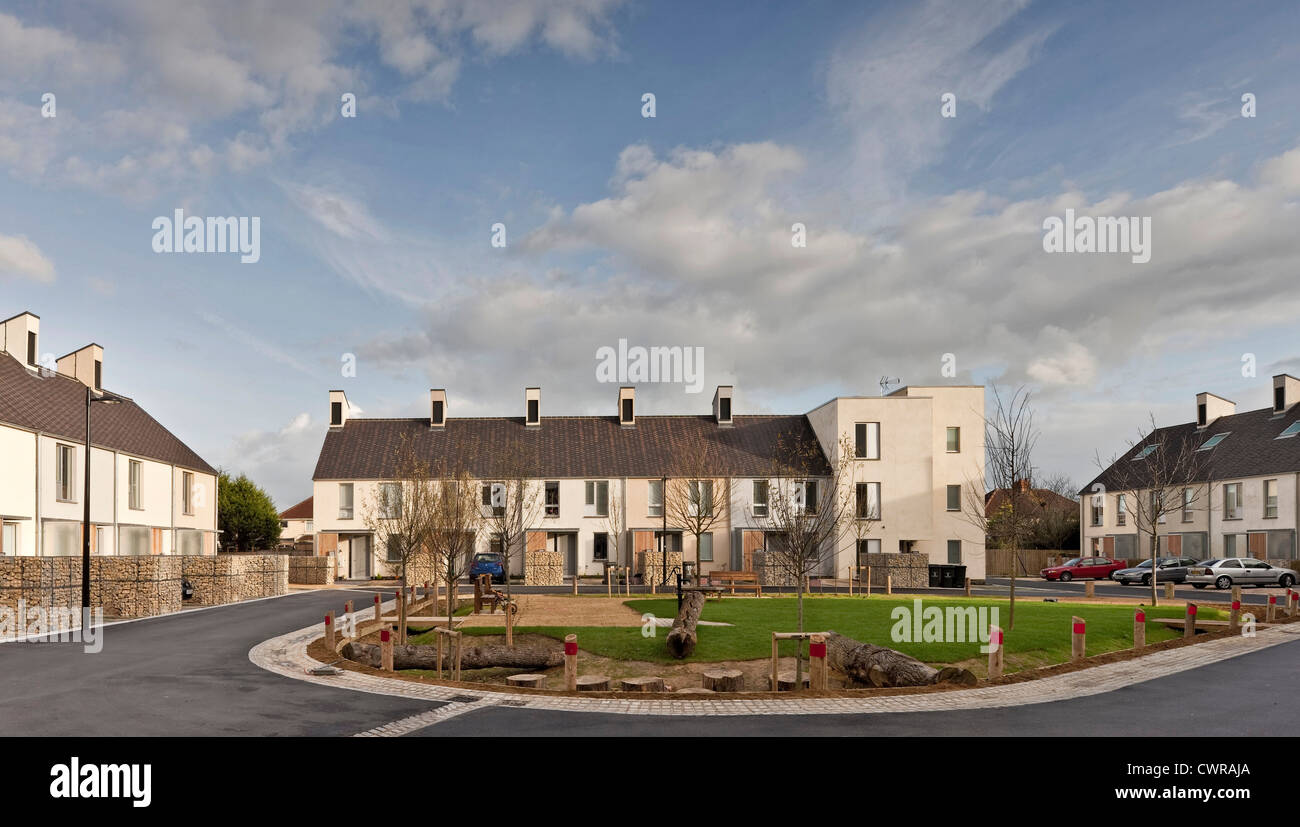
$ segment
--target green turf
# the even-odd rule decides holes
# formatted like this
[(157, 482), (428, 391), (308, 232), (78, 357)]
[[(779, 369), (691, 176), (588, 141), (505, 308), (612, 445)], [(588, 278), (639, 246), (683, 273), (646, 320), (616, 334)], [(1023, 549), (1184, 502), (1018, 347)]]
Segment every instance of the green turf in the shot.
[[(1072, 615), (1084, 618), (1087, 623), (1086, 651), (1089, 656), (1131, 647), (1134, 606), (1029, 602), (1017, 601), (1015, 629), (1006, 631), (1007, 670), (1067, 661), (1070, 656)], [(859, 640), (889, 646), (930, 663), (940, 664), (985, 657), (977, 642), (894, 641), (892, 633), (897, 622), (890, 615), (896, 607), (914, 608), (912, 597), (810, 596), (804, 599), (806, 631), (832, 630)], [(730, 627), (698, 626), (698, 649), (687, 661), (702, 662), (757, 659), (771, 656), (771, 632), (796, 630), (796, 600), (792, 597), (752, 599), (733, 599), (707, 603), (700, 619), (734, 624)], [(662, 640), (668, 629), (656, 628), (653, 637), (644, 637), (641, 628), (581, 627), (574, 628), (518, 626), (518, 634), (537, 633), (561, 639), (568, 633), (577, 633), (581, 649), (615, 659), (674, 663)], [(1180, 635), (1155, 619), (1183, 616), (1182, 605), (1147, 609), (1147, 642), (1156, 643)], [(922, 607), (978, 606), (998, 607), (1000, 625), (1006, 628), (1008, 601), (989, 598), (925, 598)], [(625, 600), (634, 611), (665, 617), (676, 616), (676, 598)], [(1227, 619), (1223, 611), (1202, 607), (1200, 617), (1205, 620)], [(466, 635), (500, 634), (499, 628), (464, 628)], [(782, 643), (782, 655), (794, 655), (794, 643)]]

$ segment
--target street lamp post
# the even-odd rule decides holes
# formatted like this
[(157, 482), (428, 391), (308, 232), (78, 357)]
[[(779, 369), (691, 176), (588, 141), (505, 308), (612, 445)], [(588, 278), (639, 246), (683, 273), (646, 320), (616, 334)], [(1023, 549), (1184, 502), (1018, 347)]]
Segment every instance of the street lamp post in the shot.
[(90, 548), (91, 544), (90, 531), (91, 509), (91, 403), (116, 404), (122, 401), (117, 397), (102, 391), (96, 397), (94, 389), (87, 385), (86, 391), (84, 465), (83, 502), (82, 591), (83, 625), (88, 619), (88, 611), (90, 607), (90, 577), (91, 561)]

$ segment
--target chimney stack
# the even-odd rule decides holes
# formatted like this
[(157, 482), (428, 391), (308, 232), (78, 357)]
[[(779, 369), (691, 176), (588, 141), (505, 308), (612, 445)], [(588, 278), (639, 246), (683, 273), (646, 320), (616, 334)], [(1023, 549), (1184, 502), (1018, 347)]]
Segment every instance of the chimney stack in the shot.
[(618, 399), (618, 416), (620, 425), (624, 427), (634, 427), (635, 423), (635, 388), (631, 386), (620, 387)]
[(525, 418), (526, 427), (533, 428), (540, 428), (540, 387), (530, 387), (525, 390), (526, 405)]
[(718, 385), (713, 401), (713, 413), (716, 423), (721, 426), (732, 426), (732, 397), (733, 387), (729, 385)]
[(1234, 415), (1236, 403), (1208, 392), (1202, 392), (1197, 395), (1197, 417), (1196, 422), (1198, 429), (1207, 427), (1220, 417)]
[(333, 428), (345, 426), (350, 414), (350, 407), (344, 391), (340, 390), (332, 390), (329, 392), (330, 410), (329, 426)]
[(1283, 414), (1300, 400), (1300, 380), (1287, 374), (1280, 374), (1273, 377), (1274, 390), (1273, 411), (1277, 414)]
[(56, 363), (57, 372), (76, 379), (94, 390), (102, 390), (102, 374), (103, 350), (101, 346), (93, 343), (59, 358)]
[(430, 389), (430, 425), (434, 428), (445, 428), (446, 420), (446, 394), (445, 389)]
[(39, 317), (29, 312), (24, 312), (0, 322), (0, 349), (10, 354), (17, 360), (30, 368), (39, 368), (39, 350), (38, 346), (39, 324)]

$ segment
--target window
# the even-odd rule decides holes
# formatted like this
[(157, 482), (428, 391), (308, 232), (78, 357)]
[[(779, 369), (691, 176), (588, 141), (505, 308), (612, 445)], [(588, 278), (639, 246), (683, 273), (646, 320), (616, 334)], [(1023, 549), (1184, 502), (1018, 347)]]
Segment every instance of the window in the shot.
[(1300, 420), (1297, 420), (1290, 425), (1279, 435), (1278, 439), (1285, 438), (1290, 438), (1300, 434)]
[(45, 521), (42, 534), (43, 552), (44, 556), (74, 556), (80, 554), (81, 538), (81, 524), (76, 522), (67, 522)]
[(544, 495), (544, 517), (558, 517), (560, 513), (560, 493), (558, 481), (547, 481), (545, 484)]
[(961, 485), (946, 485), (946, 509), (949, 511), (961, 511)]
[(402, 491), (399, 483), (380, 483), (380, 513), (382, 519), (397, 519), (401, 517), (402, 509)]
[(877, 539), (861, 539), (857, 541), (857, 551), (859, 558), (859, 564), (863, 566), (862, 559), (863, 555), (874, 554), (879, 554), (881, 551), (881, 540)]
[(947, 427), (946, 432), (946, 451), (950, 453), (956, 453), (960, 452), (960, 427)]
[(724, 397), (719, 400), (719, 420), (722, 422), (729, 422), (732, 420), (731, 409), (731, 397)]
[(668, 531), (670, 532), (656, 531), (654, 535), (655, 539), (654, 552), (659, 553), (661, 540), (663, 541), (665, 550), (670, 553), (680, 553), (682, 550), (682, 536), (681, 532)]
[(609, 540), (607, 533), (595, 533), (593, 540), (593, 559), (599, 561), (608, 560)]
[(1239, 519), (1242, 517), (1241, 510), (1240, 487), (1240, 483), (1230, 483), (1224, 485), (1223, 519)]
[(1197, 407), (1197, 422), (1199, 426), (1203, 426), (1206, 424), (1207, 408), (1205, 403), (1199, 403)]
[(338, 519), (353, 519), (353, 483), (339, 483), (339, 504)]
[(1118, 494), (1117, 499), (1116, 522), (1117, 526), (1125, 526), (1127, 522), (1127, 506), (1125, 494)]
[(1285, 406), (1285, 389), (1282, 385), (1274, 388), (1274, 410), (1279, 412), (1284, 410)]
[(1182, 518), (1183, 522), (1191, 522), (1193, 518), (1193, 513), (1194, 493), (1192, 488), (1184, 488), (1182, 494)]
[(331, 402), (331, 426), (338, 426), (342, 424), (342, 402)]
[(856, 515), (858, 519), (880, 520), (880, 482), (868, 482), (856, 484)]
[(585, 481), (585, 516), (604, 517), (608, 516), (608, 481), (603, 480), (599, 481)]
[[(1236, 556), (1237, 550), (1237, 545), (1236, 543), (1237, 535), (1231, 534), (1224, 534), (1224, 557), (1232, 557)], [(1230, 566), (1226, 564), (1222, 567), (1229, 567), (1238, 568), (1241, 566), (1233, 561), (1228, 562), (1233, 564)]]
[(1278, 514), (1278, 505), (1277, 480), (1265, 480), (1263, 484), (1264, 494), (1264, 518), (1277, 518)]
[(393, 563), (400, 563), (402, 559), (402, 547), (401, 538), (397, 536), (390, 536), (387, 538), (386, 551), (386, 562)]
[(713, 542), (714, 536), (712, 532), (707, 532), (700, 535), (699, 539), (698, 558), (701, 563), (713, 561)]
[(504, 543), (502, 535), (499, 533), (493, 533), (489, 540), (489, 552), (492, 554), (498, 554), (504, 556)]
[(118, 551), (120, 555), (133, 556), (149, 556), (151, 549), (151, 533), (149, 527), (139, 526), (120, 526), (119, 531)]
[(817, 514), (819, 502), (817, 481), (813, 480), (806, 480), (797, 484), (798, 488), (797, 495), (801, 495), (802, 499), (802, 504), (801, 508), (802, 512), (811, 515)]
[(962, 544), (961, 540), (947, 540), (947, 555), (949, 564), (958, 565), (962, 564)]
[(1222, 442), (1230, 432), (1223, 432), (1225, 433), (1216, 434), (1211, 437), (1197, 449), (1201, 451), (1212, 449)]
[(689, 493), (690, 501), (689, 506), (690, 516), (713, 517), (713, 480), (692, 480), (689, 484)]
[(1144, 447), (1133, 457), (1133, 461), (1144, 459), (1156, 450), (1159, 446), (1159, 444), (1153, 444)]
[(487, 513), (495, 517), (499, 517), (505, 515), (506, 488), (504, 483), (484, 483), (481, 487), (481, 503)]
[(855, 423), (855, 458), (874, 460), (880, 460), (880, 430), (878, 422)]
[(648, 484), (648, 510), (649, 516), (656, 517), (662, 517), (664, 512), (663, 509), (664, 484), (663, 480), (650, 480)]
[(137, 460), (128, 460), (128, 505), (130, 509), (143, 510), (142, 499), (142, 463)]
[(1092, 505), (1091, 526), (1102, 526), (1104, 518), (1104, 502), (1103, 495), (1099, 494), (1093, 496)]
[(102, 361), (97, 359), (94, 363), (94, 387), (98, 389), (102, 388)]
[(76, 483), (75, 478), (75, 455), (73, 446), (60, 444), (56, 448), (56, 470), (55, 479), (57, 499), (70, 502), (75, 500)]
[(535, 399), (530, 399), (527, 403), (527, 422), (531, 424), (537, 424), (539, 421), (539, 400)]
[(441, 400), (435, 400), (432, 404), (432, 420), (434, 424), (440, 425), (444, 424), (444, 402)]
[(625, 424), (633, 422), (633, 399), (629, 398), (622, 399), (622, 403), (621, 421)]
[(176, 533), (177, 535), (177, 550), (180, 555), (202, 555), (203, 536), (201, 531), (186, 529), (178, 529)]
[(19, 554), (18, 528), (18, 524), (11, 522), (6, 522), (0, 529), (0, 556), (8, 555), (13, 556)]
[(193, 515), (193, 499), (192, 495), (193, 489), (193, 474), (190, 472), (182, 472), (182, 500), (183, 514), (189, 515)]
[(27, 340), (27, 363), (34, 366), (37, 364), (37, 336), (35, 332), (28, 331)]
[(1166, 523), (1167, 511), (1165, 501), (1165, 490), (1153, 490), (1149, 492), (1150, 510), (1150, 514), (1156, 518), (1158, 523)]
[(752, 511), (755, 517), (766, 517), (768, 514), (768, 500), (769, 484), (767, 480), (753, 480)]

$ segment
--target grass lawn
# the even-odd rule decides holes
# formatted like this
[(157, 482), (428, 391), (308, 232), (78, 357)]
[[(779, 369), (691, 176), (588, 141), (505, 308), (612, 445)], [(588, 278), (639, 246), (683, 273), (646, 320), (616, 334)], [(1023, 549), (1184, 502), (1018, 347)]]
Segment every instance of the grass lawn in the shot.
[[(1045, 603), (1020, 600), (1016, 608), (1016, 628), (1005, 633), (1007, 671), (1067, 661), (1070, 655), (1070, 618), (1077, 615), (1087, 621), (1086, 653), (1092, 655), (1131, 647), (1134, 606), (1095, 604)], [(889, 646), (935, 665), (985, 658), (977, 642), (892, 641), (891, 632), (897, 621), (890, 616), (896, 607), (914, 608), (912, 597), (812, 596), (805, 598), (805, 630), (832, 630), (859, 640)], [(698, 626), (698, 649), (686, 662), (743, 661), (771, 656), (771, 632), (796, 630), (796, 601), (794, 597), (733, 599), (707, 603), (700, 619), (734, 624), (730, 627)], [(668, 629), (656, 629), (654, 638), (643, 637), (640, 627), (579, 627), (573, 628), (518, 626), (518, 633), (535, 633), (561, 639), (568, 633), (577, 633), (581, 649), (614, 659), (656, 662), (677, 662), (668, 654), (663, 639)], [(1180, 635), (1154, 619), (1183, 617), (1182, 605), (1147, 609), (1147, 641), (1154, 644)], [(1006, 626), (1008, 602), (1002, 599), (925, 597), (923, 607), (985, 606), (999, 610), (999, 625)], [(676, 599), (633, 599), (624, 602), (636, 611), (670, 618), (676, 615)], [(1223, 611), (1201, 607), (1202, 620), (1227, 619)], [(466, 635), (501, 634), (498, 628), (467, 628)], [(781, 655), (794, 656), (794, 642), (782, 643)]]

